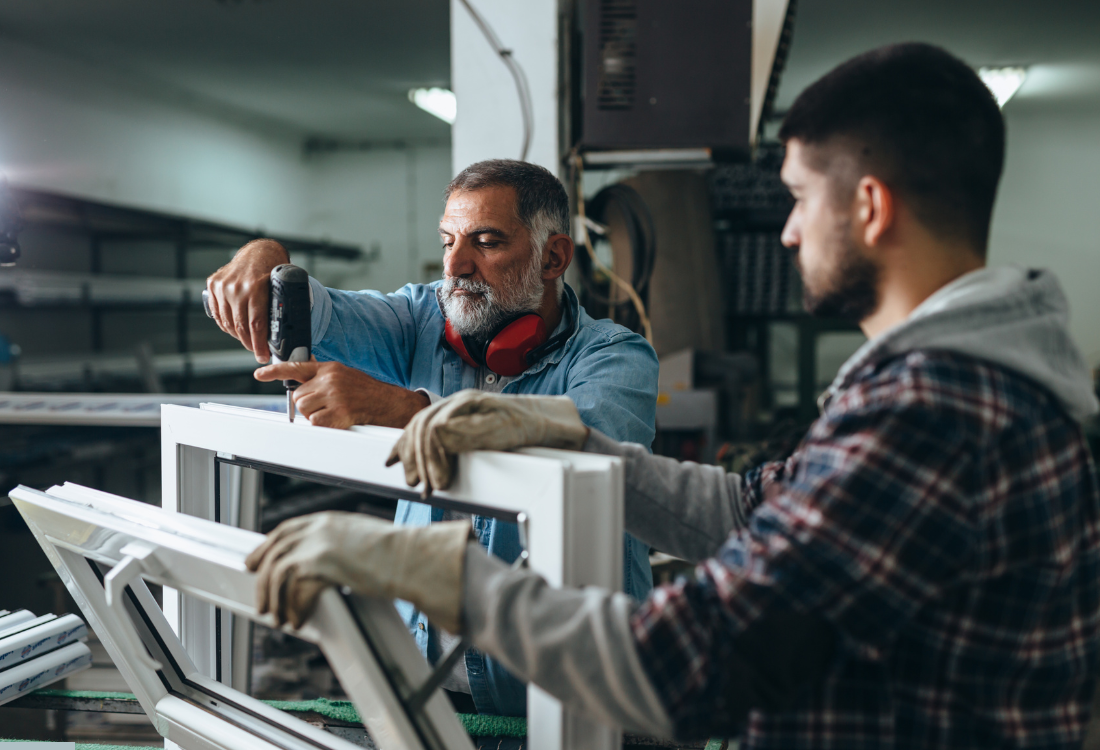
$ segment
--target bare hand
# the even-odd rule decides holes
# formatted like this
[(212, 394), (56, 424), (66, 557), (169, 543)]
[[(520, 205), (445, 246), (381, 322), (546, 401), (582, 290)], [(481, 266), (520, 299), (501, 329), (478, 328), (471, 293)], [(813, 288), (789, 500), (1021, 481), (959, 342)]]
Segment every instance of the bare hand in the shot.
[(302, 384), (293, 393), (295, 407), (314, 425), (345, 429), (354, 425), (376, 425), (403, 428), (416, 413), (430, 404), (430, 399), (422, 393), (383, 383), (356, 369), (334, 362), (280, 363), (257, 369), (253, 375), (259, 381), (296, 380)]
[(275, 240), (260, 239), (250, 242), (240, 249), (232, 261), (210, 276), (207, 281), (213, 318), (222, 330), (238, 339), (246, 349), (253, 352), (258, 362), (267, 362), (270, 358), (268, 343), (270, 271), (277, 266), (289, 262), (289, 253)]

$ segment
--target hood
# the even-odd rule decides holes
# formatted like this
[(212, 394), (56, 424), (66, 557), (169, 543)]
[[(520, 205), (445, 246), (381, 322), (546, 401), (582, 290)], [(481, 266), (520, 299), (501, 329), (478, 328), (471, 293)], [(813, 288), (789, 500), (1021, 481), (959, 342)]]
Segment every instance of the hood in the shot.
[(864, 344), (843, 366), (833, 383), (822, 397), (822, 407), (847, 387), (854, 376), (864, 365), (912, 350), (925, 349), (946, 350), (981, 359), (1010, 369), (1041, 385), (1054, 395), (1072, 418), (1079, 422), (1100, 412), (1088, 366), (1068, 333), (1068, 304), (1057, 278), (1050, 271), (1005, 267), (974, 270), (941, 288), (917, 307), (905, 321)]

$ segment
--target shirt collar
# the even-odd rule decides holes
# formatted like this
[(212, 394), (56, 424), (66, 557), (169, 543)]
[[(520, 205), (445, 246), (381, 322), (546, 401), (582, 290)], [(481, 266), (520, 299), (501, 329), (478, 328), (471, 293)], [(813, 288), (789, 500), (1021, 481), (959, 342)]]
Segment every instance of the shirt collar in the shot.
[(566, 331), (568, 326), (572, 326), (572, 331), (562, 346), (556, 348), (526, 370), (516, 379), (539, 372), (549, 366), (559, 363), (576, 337), (580, 327), (580, 308), (579, 301), (575, 293), (568, 284), (563, 284), (562, 304), (563, 310), (562, 318), (554, 331), (550, 333), (548, 339)]

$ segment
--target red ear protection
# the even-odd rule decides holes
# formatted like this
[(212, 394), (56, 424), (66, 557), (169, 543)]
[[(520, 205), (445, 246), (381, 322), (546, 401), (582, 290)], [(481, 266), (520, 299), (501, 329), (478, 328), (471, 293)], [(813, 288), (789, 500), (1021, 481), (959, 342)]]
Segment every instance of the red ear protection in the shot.
[(548, 337), (544, 320), (537, 314), (529, 313), (504, 323), (488, 337), (487, 343), (479, 347), (475, 342), (460, 335), (453, 329), (449, 320), (445, 322), (445, 340), (464, 361), (474, 367), (484, 366), (498, 375), (509, 377), (521, 374), (529, 365), (528, 354), (542, 346)]

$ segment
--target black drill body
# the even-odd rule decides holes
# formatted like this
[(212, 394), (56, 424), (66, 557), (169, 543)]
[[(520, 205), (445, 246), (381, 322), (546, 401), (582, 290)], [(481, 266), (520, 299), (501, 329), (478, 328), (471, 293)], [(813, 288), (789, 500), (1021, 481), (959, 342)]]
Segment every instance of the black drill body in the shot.
[[(308, 275), (302, 268), (289, 264), (283, 264), (274, 268), (270, 275), (269, 344), (272, 363), (309, 361), (311, 356), (311, 310)], [(301, 384), (294, 380), (283, 380), (287, 393), (287, 408), (289, 420), (293, 421), (295, 413), (292, 392)], [(209, 292), (204, 290), (202, 294), (204, 308), (208, 316), (213, 317), (209, 302)]]
[[(269, 326), (269, 345), (273, 363), (286, 362), (308, 362), (311, 355), (311, 312), (310, 308), (308, 274), (302, 269), (290, 264), (282, 264), (273, 269), (271, 274)], [(294, 380), (283, 380), (288, 393), (288, 414), (292, 422), (294, 417), (294, 407), (291, 393), (301, 384)]]

